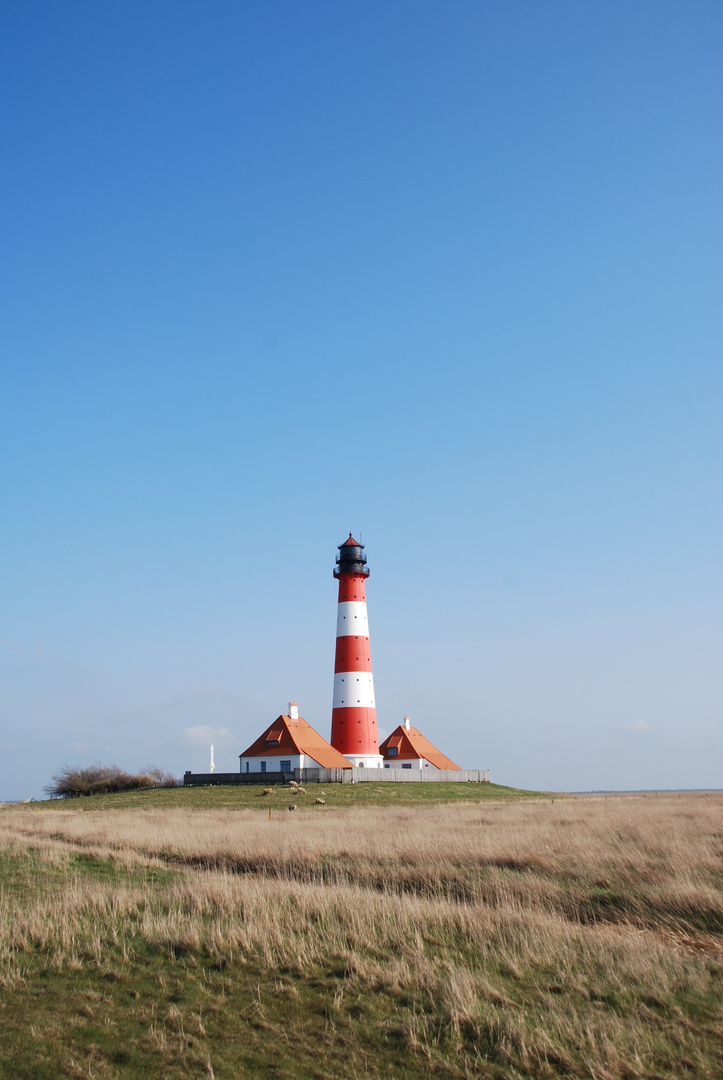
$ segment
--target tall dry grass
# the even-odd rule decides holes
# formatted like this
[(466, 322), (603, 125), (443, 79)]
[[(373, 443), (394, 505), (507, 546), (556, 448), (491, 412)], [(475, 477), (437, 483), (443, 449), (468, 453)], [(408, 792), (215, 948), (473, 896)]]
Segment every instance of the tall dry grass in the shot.
[(132, 814), (81, 814), (73, 811), (5, 812), (0, 818), (0, 837), (60, 853), (80, 850), (124, 863), (185, 865), (302, 882), (353, 885), (385, 891), (493, 903), (512, 899), (529, 907), (555, 911), (582, 921), (622, 921), (657, 928), (723, 932), (720, 884), (723, 847), (723, 798), (718, 795), (695, 795), (542, 800), (416, 809), (374, 809), (328, 812), (321, 808), (297, 816), (275, 810), (270, 820), (254, 811), (135, 810)]
[[(649, 1075), (714, 1075), (712, 1062), (723, 1064), (723, 1013), (720, 1002), (723, 929), (723, 801), (718, 795), (548, 800), (403, 810), (394, 809), (261, 815), (256, 812), (135, 811), (131, 814), (2, 811), (0, 841), (7, 851), (28, 852), (56, 873), (47, 889), (29, 894), (0, 893), (0, 978), (7, 989), (20, 984), (30, 957), (40, 952), (57, 969), (112, 963), (132, 965), (149, 946), (169, 955), (209, 956), (219, 963), (254, 962), (273, 972), (337, 971), (334, 1008), (343, 1009), (345, 995), (362, 991), (381, 1001), (400, 1001), (398, 1028), (408, 1050), (436, 1062), (453, 1051), (471, 1075), (490, 1055), (509, 1075), (588, 1076), (606, 1080)], [(89, 883), (74, 861), (80, 851), (133, 871), (136, 877)], [(142, 877), (154, 868), (176, 871), (162, 886)], [(689, 1016), (690, 1001), (708, 1010), (697, 1028)]]

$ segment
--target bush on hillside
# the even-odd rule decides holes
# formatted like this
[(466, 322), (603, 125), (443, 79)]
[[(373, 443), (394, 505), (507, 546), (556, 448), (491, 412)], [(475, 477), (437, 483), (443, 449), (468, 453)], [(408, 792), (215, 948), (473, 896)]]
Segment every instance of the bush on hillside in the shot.
[(158, 766), (147, 766), (143, 773), (152, 778), (154, 787), (172, 788), (178, 786), (178, 780), (169, 772)]
[(52, 797), (70, 798), (153, 788), (176, 786), (177, 782), (170, 774), (155, 765), (138, 774), (130, 774), (116, 765), (106, 766), (96, 764), (83, 768), (63, 766), (45, 788), (46, 793)]

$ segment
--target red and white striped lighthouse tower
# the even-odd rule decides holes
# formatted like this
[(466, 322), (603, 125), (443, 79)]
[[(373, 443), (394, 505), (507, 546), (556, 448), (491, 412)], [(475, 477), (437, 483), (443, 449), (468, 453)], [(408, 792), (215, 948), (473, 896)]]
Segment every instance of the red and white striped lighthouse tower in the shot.
[(331, 737), (331, 745), (356, 766), (379, 768), (383, 767), (383, 758), (379, 750), (365, 589), (365, 579), (369, 576), (362, 544), (358, 543), (350, 533), (349, 537), (339, 548), (334, 575), (339, 581), (336, 649)]

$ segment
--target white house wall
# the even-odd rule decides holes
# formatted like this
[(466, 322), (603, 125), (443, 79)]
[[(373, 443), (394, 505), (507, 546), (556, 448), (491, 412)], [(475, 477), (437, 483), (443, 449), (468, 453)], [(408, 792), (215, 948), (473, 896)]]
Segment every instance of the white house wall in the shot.
[[(240, 757), (240, 773), (260, 773), (264, 772), (273, 773), (281, 771), (281, 760), (288, 761), (290, 765), (290, 772), (293, 778), (293, 769), (314, 768), (320, 767), (318, 762), (308, 755), (302, 754), (294, 755), (278, 755), (262, 757)], [(260, 766), (265, 762), (265, 770)]]
[(414, 759), (401, 759), (385, 760), (384, 765), (385, 768), (401, 768), (405, 766), (415, 769), (429, 768), (430, 769), (438, 768), (422, 758), (416, 758)]

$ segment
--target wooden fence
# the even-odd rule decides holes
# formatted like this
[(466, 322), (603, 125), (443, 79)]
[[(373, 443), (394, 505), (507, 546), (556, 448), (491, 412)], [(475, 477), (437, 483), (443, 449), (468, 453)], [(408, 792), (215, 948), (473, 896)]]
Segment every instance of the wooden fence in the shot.
[(219, 773), (197, 774), (187, 771), (183, 779), (183, 786), (248, 785), (260, 785), (271, 786), (279, 784), (287, 784), (291, 778), (298, 783), (314, 783), (395, 782), (490, 782), (490, 770), (463, 770), (405, 769), (397, 767), (387, 769), (351, 768), (326, 769), (316, 768), (296, 769), (292, 772), (240, 773)]

